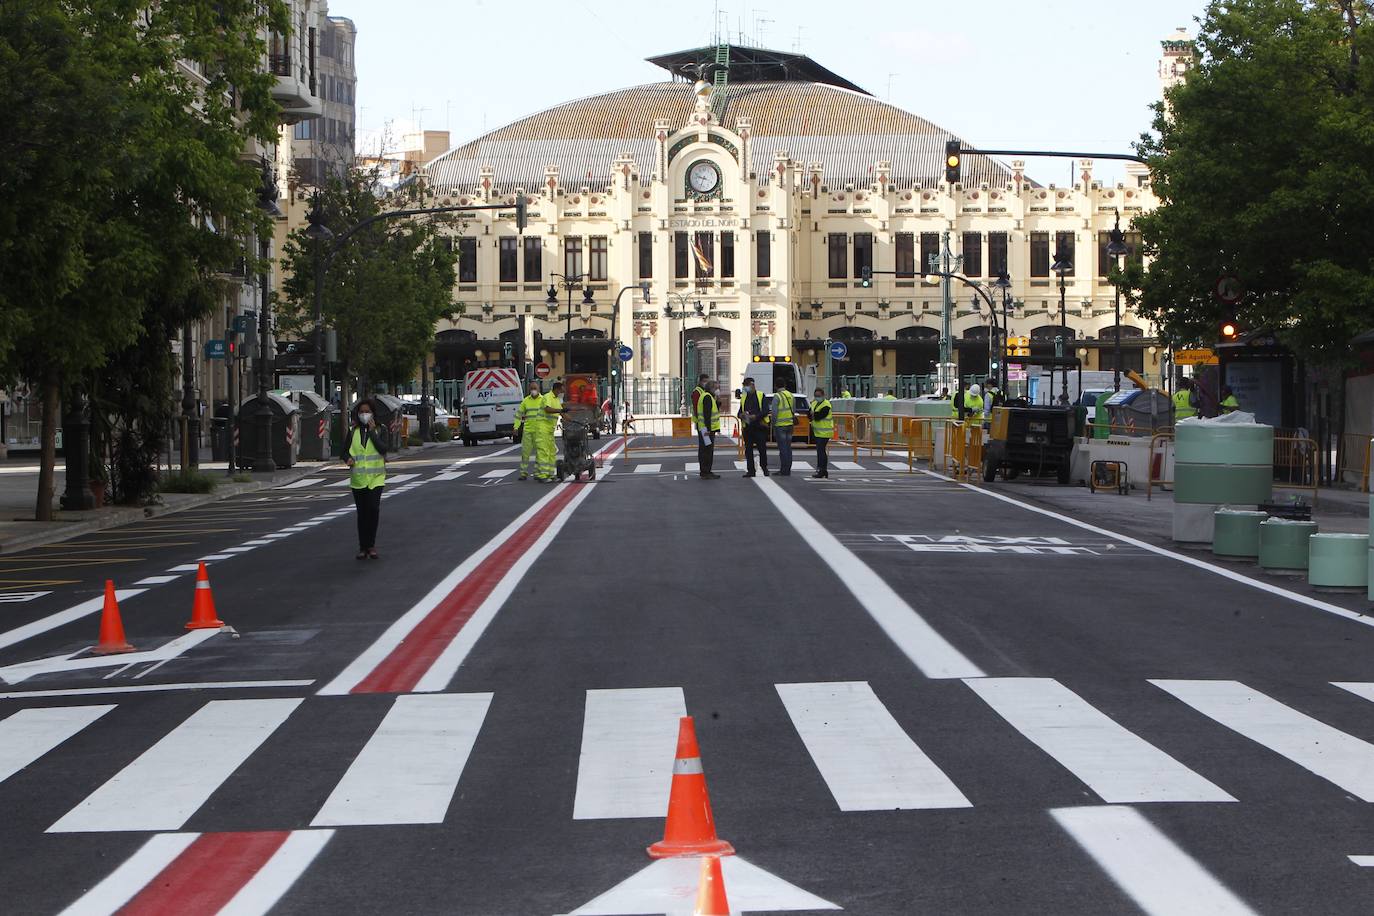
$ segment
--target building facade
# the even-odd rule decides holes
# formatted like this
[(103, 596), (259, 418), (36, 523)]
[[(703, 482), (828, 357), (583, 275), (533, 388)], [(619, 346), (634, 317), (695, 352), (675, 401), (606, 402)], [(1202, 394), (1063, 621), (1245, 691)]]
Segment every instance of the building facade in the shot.
[(357, 77), (354, 53), (357, 34), (356, 25), (348, 18), (328, 15), (328, 4), (321, 4), (318, 15), (319, 27), (316, 55), (316, 88), (322, 111), (318, 118), (300, 121), (293, 126), (289, 138), (291, 171), (302, 185), (322, 184), (330, 178), (340, 176), (353, 164), (356, 138), (356, 111), (355, 104)]

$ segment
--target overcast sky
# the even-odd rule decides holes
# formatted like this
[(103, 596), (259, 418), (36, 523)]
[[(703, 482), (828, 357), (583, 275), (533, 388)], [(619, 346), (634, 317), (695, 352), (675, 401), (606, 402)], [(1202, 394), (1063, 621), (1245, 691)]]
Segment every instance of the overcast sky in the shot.
[[(1130, 152), (1130, 144), (1149, 125), (1148, 105), (1157, 98), (1160, 41), (1180, 25), (1195, 33), (1203, 0), (1169, 0), (1116, 4), (1078, 0), (928, 2), (760, 0), (757, 6), (723, 0), (719, 21), (736, 44), (741, 28), (749, 42), (784, 51), (799, 50), (878, 97), (921, 116), (982, 147)], [(417, 127), (450, 131), (453, 145), (565, 101), (667, 78), (664, 71), (644, 61), (644, 57), (710, 44), (715, 32), (712, 3), (690, 0), (675, 3), (584, 0), (331, 0), (330, 14), (351, 17), (358, 27), (357, 52), (360, 147), (375, 149), (384, 131), (395, 137)], [(1029, 175), (1045, 183), (1069, 180), (1067, 161), (1031, 162)], [(1109, 180), (1120, 176), (1120, 166), (1099, 163), (1096, 176)]]

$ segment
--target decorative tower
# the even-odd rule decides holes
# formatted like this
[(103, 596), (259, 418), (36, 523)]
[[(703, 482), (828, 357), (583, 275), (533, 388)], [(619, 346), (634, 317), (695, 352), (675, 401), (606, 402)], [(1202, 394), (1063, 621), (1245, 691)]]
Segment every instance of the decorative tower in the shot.
[(1158, 65), (1158, 74), (1160, 81), (1161, 98), (1167, 103), (1167, 90), (1184, 81), (1188, 72), (1196, 61), (1196, 48), (1193, 40), (1185, 28), (1179, 26), (1174, 33), (1162, 41), (1162, 56)]

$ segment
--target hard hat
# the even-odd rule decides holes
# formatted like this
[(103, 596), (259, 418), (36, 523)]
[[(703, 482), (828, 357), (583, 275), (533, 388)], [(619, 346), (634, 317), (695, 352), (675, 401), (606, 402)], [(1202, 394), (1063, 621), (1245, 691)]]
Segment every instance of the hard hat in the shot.
[(981, 387), (977, 384), (972, 384), (969, 389), (970, 394), (977, 396), (981, 396)]

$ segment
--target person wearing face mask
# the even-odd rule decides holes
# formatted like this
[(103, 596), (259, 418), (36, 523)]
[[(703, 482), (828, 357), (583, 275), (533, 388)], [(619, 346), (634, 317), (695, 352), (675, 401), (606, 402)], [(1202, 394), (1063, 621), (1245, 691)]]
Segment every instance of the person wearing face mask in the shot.
[(380, 505), (385, 479), (385, 466), (386, 442), (375, 424), (373, 406), (369, 400), (364, 399), (359, 402), (356, 412), (356, 424), (353, 429), (344, 456), (345, 462), (351, 470), (350, 487), (355, 501), (359, 544), (357, 559), (379, 559), (375, 546), (380, 513)]
[(532, 466), (538, 471), (536, 463), (537, 447), (545, 417), (544, 410), (544, 396), (537, 381), (530, 381), (528, 393), (517, 408), (515, 423), (515, 429), (521, 445), (521, 454), (519, 466), (519, 480), (526, 480)]
[(758, 456), (758, 467), (766, 478), (769, 474), (767, 459), (767, 432), (768, 414), (764, 407), (763, 396), (758, 392), (753, 378), (745, 378), (741, 394), (738, 415), (741, 427), (747, 463), (747, 470), (743, 477), (750, 478), (756, 476), (755, 451)]

